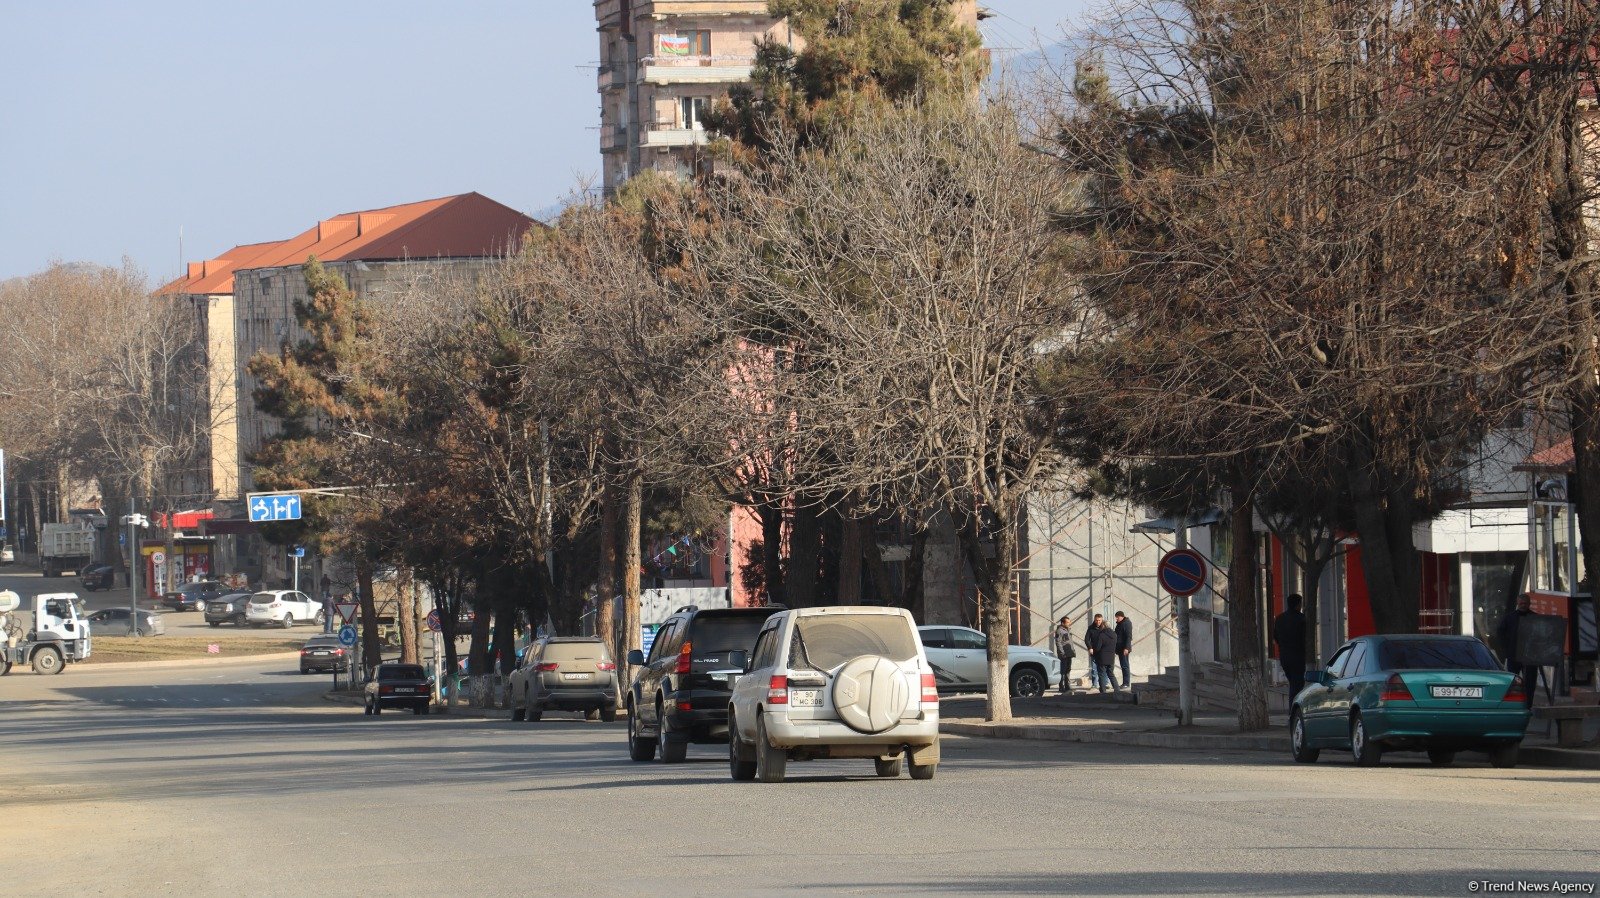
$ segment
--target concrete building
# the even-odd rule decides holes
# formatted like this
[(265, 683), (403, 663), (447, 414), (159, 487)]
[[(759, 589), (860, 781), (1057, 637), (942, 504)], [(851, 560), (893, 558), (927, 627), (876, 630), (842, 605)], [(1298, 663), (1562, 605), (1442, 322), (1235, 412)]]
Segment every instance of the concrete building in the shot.
[[(766, 0), (594, 0), (599, 40), (600, 147), (603, 158), (603, 187), (608, 194), (637, 173), (652, 169), (686, 177), (697, 169), (707, 139), (701, 116), (734, 85), (749, 80), (758, 42), (765, 37), (800, 50), (799, 41), (785, 22), (770, 15)], [(976, 29), (978, 18), (977, 0), (955, 0), (954, 11), (958, 21)]]

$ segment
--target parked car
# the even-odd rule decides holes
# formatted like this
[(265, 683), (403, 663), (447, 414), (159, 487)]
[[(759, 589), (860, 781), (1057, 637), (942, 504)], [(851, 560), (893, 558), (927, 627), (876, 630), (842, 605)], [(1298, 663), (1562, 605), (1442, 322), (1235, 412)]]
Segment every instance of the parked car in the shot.
[(1297, 762), (1313, 763), (1324, 749), (1351, 751), (1360, 766), (1375, 766), (1388, 751), (1425, 751), (1433, 765), (1449, 765), (1460, 750), (1485, 750), (1493, 767), (1513, 768), (1530, 718), (1526, 689), (1533, 688), (1513, 673), (1501, 669), (1485, 645), (1474, 637), (1430, 635), (1367, 636), (1349, 641), (1332, 656), (1324, 670), (1307, 672), (1307, 686), (1293, 699), (1290, 720), (1292, 754)]
[(321, 634), (309, 638), (300, 651), (299, 667), (301, 674), (316, 672), (339, 672), (347, 669), (349, 664), (349, 654), (339, 641), (337, 635)]
[(426, 715), (429, 709), (433, 684), (421, 665), (389, 663), (379, 665), (374, 679), (367, 683), (364, 691), (365, 701), (365, 713), (369, 715), (380, 714), (385, 707), (409, 707), (418, 715)]
[(91, 564), (79, 572), (80, 584), (88, 591), (95, 591), (114, 588), (116, 570), (109, 564)]
[(246, 592), (231, 592), (209, 600), (206, 604), (204, 612), (204, 619), (211, 627), (218, 627), (225, 623), (231, 623), (237, 626), (244, 626), (246, 622), (247, 606), (253, 594)]
[(532, 644), (521, 654), (517, 668), (510, 674), (508, 686), (513, 720), (539, 721), (545, 710), (583, 711), (588, 719), (599, 718), (608, 722), (616, 720), (617, 684), (616, 665), (607, 646), (600, 639), (584, 637), (547, 637)]
[[(932, 666), (941, 692), (988, 691), (987, 636), (980, 631), (964, 627), (942, 626), (924, 626), (919, 631), (927, 661)], [(1022, 697), (1036, 697), (1061, 684), (1060, 660), (1054, 653), (1030, 646), (1009, 645), (1008, 659), (1010, 694)]]
[(176, 611), (204, 611), (206, 602), (231, 592), (227, 585), (219, 581), (206, 580), (181, 584), (177, 589), (163, 594), (161, 601), (163, 605)]
[(674, 763), (684, 761), (689, 743), (720, 743), (726, 740), (728, 696), (740, 666), (731, 660), (734, 652), (749, 652), (763, 623), (782, 608), (773, 606), (749, 608), (701, 609), (686, 605), (672, 614), (658, 629), (648, 658), (639, 649), (629, 652), (628, 665), (638, 667), (627, 696), (629, 753), (634, 761), (649, 761), (659, 753), (663, 762)]
[(11, 565), (15, 563), (15, 553), (12, 547), (6, 545), (0, 547), (0, 565)]
[(246, 622), (254, 627), (275, 624), (286, 629), (298, 622), (309, 621), (320, 627), (324, 622), (324, 612), (321, 604), (303, 593), (292, 590), (272, 590), (257, 592), (251, 596), (246, 606)]
[[(133, 635), (130, 623), (130, 610), (126, 608), (110, 608), (90, 613), (87, 618), (91, 625), (91, 632), (97, 636), (124, 636)], [(138, 636), (157, 636), (166, 634), (161, 614), (141, 609), (138, 612)]]
[(905, 758), (913, 779), (932, 779), (939, 761), (939, 692), (909, 610), (877, 606), (841, 606), (788, 610), (774, 616), (763, 625), (749, 658), (733, 689), (728, 723), (730, 772), (734, 780), (783, 781), (788, 761), (821, 758), (872, 758), (879, 777), (898, 777)]

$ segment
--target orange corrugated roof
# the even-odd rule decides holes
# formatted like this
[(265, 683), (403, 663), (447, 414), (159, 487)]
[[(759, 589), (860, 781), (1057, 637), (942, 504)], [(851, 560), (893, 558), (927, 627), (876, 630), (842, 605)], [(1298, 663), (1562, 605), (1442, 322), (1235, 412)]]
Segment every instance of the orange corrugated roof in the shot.
[(210, 261), (190, 264), (188, 275), (167, 285), (157, 292), (199, 294), (232, 293), (233, 272), (304, 264), (310, 255), (329, 262), (495, 256), (514, 248), (525, 232), (539, 224), (533, 219), (475, 192), (388, 207), (336, 215), (289, 239), (237, 247)]

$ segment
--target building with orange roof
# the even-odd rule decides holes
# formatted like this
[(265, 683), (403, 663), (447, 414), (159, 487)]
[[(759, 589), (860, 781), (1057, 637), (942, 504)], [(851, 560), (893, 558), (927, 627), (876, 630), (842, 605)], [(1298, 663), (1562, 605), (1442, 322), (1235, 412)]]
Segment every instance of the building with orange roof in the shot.
[[(530, 217), (475, 192), (332, 216), (288, 239), (237, 246), (213, 259), (189, 263), (187, 272), (157, 292), (191, 302), (199, 321), (208, 370), (211, 431), (207, 484), (194, 484), (186, 492), (212, 496), (218, 518), (209, 525), (209, 532), (242, 535), (254, 531), (243, 522), (243, 496), (254, 488), (250, 458), (277, 430), (277, 422), (258, 411), (251, 398), (256, 384), (245, 367), (256, 353), (277, 353), (306, 336), (295, 320), (294, 303), (305, 296), (304, 264), (313, 256), (344, 279), (358, 298), (377, 302), (441, 268), (456, 273), (475, 271), (516, 250), (527, 231), (541, 225)], [(259, 539), (253, 537), (218, 546), (217, 570), (245, 572), (256, 581), (282, 576), (282, 559), (263, 551)]]

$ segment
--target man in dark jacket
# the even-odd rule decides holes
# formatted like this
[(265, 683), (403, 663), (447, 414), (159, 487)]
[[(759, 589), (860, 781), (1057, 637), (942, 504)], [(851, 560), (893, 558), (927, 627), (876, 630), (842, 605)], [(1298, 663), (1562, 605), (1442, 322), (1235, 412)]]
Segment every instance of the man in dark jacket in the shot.
[(1304, 601), (1299, 594), (1292, 594), (1286, 598), (1287, 609), (1275, 619), (1272, 630), (1273, 641), (1277, 644), (1278, 659), (1289, 684), (1289, 694), (1292, 700), (1304, 687), (1306, 664), (1306, 621), (1301, 609)]
[(1099, 692), (1106, 693), (1108, 685), (1120, 692), (1120, 688), (1114, 681), (1113, 668), (1117, 654), (1117, 638), (1115, 633), (1106, 623), (1102, 615), (1096, 614), (1091, 625), (1087, 639), (1091, 665), (1098, 670)]
[(1496, 635), (1501, 653), (1505, 660), (1507, 670), (1519, 674), (1523, 680), (1526, 697), (1526, 704), (1531, 708), (1538, 683), (1538, 667), (1529, 665), (1523, 665), (1517, 657), (1520, 623), (1523, 618), (1531, 614), (1531, 601), (1528, 593), (1523, 593), (1518, 596), (1515, 608), (1502, 617), (1496, 629)]
[(1076, 651), (1071, 630), (1071, 616), (1063, 615), (1052, 635), (1053, 647), (1061, 665), (1061, 679), (1060, 690), (1063, 695), (1068, 694), (1072, 691), (1070, 683), (1070, 671)]
[(1131, 679), (1130, 658), (1133, 636), (1132, 623), (1121, 610), (1114, 613), (1115, 623), (1114, 630), (1117, 642), (1117, 654), (1120, 664), (1122, 679), (1121, 688), (1129, 688)]

